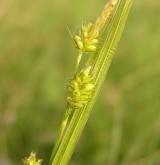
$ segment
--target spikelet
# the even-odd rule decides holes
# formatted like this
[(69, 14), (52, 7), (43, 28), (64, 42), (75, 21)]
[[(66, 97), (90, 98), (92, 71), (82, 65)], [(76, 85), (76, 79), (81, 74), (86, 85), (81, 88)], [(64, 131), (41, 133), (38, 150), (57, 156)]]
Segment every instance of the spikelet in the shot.
[(93, 28), (93, 24), (91, 23), (90, 23), (86, 25), (82, 25), (81, 29), (78, 34), (74, 36), (74, 40), (76, 44), (76, 47), (82, 51), (83, 53), (92, 52), (96, 51), (96, 46), (98, 42), (98, 39), (96, 37), (92, 37), (92, 40), (91, 37), (91, 33)]
[(111, 16), (118, 2), (118, 0), (110, 0), (106, 5), (100, 16), (95, 23), (95, 24), (90, 23), (82, 26), (79, 32), (73, 37), (76, 44), (76, 47), (84, 53), (93, 52), (95, 52), (97, 48), (99, 34), (101, 30), (102, 30), (105, 25), (107, 21)]
[(106, 23), (109, 19), (113, 13), (114, 10), (117, 5), (119, 0), (110, 0), (106, 5), (103, 10), (101, 14), (94, 25), (94, 27), (92, 32), (91, 39), (93, 36), (93, 38), (97, 37), (96, 38), (98, 37), (101, 30), (102, 30)]
[(95, 87), (93, 81), (93, 80), (90, 74), (91, 67), (88, 67), (80, 71), (80, 73), (75, 75), (73, 79), (71, 81), (69, 85), (67, 90), (68, 90), (67, 102), (69, 107), (73, 109), (79, 109), (85, 106), (88, 102), (93, 92)]
[(42, 160), (36, 158), (36, 154), (32, 152), (31, 152), (30, 156), (23, 161), (23, 164), (26, 165), (41, 165), (42, 164)]

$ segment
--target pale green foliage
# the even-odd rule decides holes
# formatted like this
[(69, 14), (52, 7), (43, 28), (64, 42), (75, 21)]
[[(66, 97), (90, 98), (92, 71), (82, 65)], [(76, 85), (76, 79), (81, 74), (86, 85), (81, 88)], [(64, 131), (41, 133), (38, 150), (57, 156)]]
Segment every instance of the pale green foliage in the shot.
[[(31, 150), (36, 151), (43, 159), (43, 164), (46, 165), (50, 156), (51, 149), (54, 145), (59, 125), (64, 112), (66, 97), (66, 87), (72, 76), (74, 68), (75, 46), (65, 27), (69, 26), (74, 31), (84, 23), (90, 21), (94, 22), (100, 11), (107, 0), (78, 0), (64, 1), (38, 0), (38, 6), (36, 1), (30, 0), (26, 1), (18, 0), (0, 0), (1, 8), (0, 17), (1, 25), (0, 34), (1, 38), (0, 49), (0, 114), (0, 164), (10, 164), (17, 165), (22, 164), (22, 158), (26, 157)], [(70, 164), (83, 165), (110, 165), (110, 159), (114, 160), (114, 165), (123, 164), (124, 160), (126, 165), (149, 164), (149, 165), (159, 163), (160, 147), (159, 143), (160, 131), (160, 84), (160, 51), (159, 47), (160, 39), (160, 22), (156, 18), (160, 13), (160, 0), (137, 0), (135, 2), (119, 47), (111, 65), (110, 69), (99, 96), (96, 100), (96, 102), (86, 128), (83, 133), (83, 138), (79, 141)], [(91, 55), (87, 53), (85, 59)], [(84, 60), (82, 56), (82, 65)]]

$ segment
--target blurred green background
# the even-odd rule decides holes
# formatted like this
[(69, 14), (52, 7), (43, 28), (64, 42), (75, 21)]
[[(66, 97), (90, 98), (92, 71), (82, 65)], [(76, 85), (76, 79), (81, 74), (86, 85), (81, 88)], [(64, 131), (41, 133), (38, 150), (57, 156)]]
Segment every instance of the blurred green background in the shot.
[[(68, 25), (74, 31), (81, 25), (82, 21), (94, 21), (99, 14), (104, 5), (107, 0), (0, 0), (0, 165), (18, 165), (22, 164), (22, 159), (28, 155), (31, 151), (35, 151), (44, 161), (44, 165), (48, 161), (54, 142), (55, 142), (58, 129), (65, 107), (65, 93), (66, 85), (73, 72), (76, 50), (72, 41), (66, 29)], [(160, 55), (160, 0), (135, 0), (125, 31), (103, 88), (92, 113), (71, 161), (70, 165), (156, 165), (160, 165)]]

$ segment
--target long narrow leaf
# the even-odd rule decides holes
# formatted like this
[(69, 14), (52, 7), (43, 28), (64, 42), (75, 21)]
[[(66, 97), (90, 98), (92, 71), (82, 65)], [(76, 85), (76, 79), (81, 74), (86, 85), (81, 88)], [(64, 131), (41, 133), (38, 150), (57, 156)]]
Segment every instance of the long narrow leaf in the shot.
[(95, 91), (91, 99), (86, 106), (82, 109), (78, 110), (74, 113), (69, 125), (64, 136), (62, 141), (54, 158), (52, 162), (52, 165), (67, 165), (74, 151), (76, 145), (85, 126), (88, 119), (93, 106), (95, 102), (97, 96), (100, 90), (107, 73), (113, 57), (117, 46), (124, 28), (130, 9), (133, 0), (119, 0), (119, 3), (117, 9), (114, 14), (110, 21), (106, 27), (102, 35), (102, 40), (99, 46), (99, 48), (95, 55), (95, 59), (96, 61), (93, 70), (93, 74), (95, 78)]

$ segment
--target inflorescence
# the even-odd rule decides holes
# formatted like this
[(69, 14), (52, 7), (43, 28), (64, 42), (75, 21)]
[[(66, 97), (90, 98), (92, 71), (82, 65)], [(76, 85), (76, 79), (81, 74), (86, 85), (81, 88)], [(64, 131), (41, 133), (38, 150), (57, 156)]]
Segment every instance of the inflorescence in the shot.
[(73, 109), (79, 109), (86, 105), (90, 98), (94, 89), (94, 85), (93, 80), (91, 75), (90, 74), (91, 68), (90, 66), (86, 68), (81, 70), (79, 74), (76, 74), (72, 80), (71, 81), (69, 85), (67, 90), (68, 90), (67, 102), (69, 107)]
[(77, 57), (75, 74), (73, 78), (70, 82), (68, 89), (67, 88), (68, 93), (67, 100), (67, 104), (70, 108), (74, 109), (78, 109), (83, 107), (83, 106), (87, 104), (88, 101), (92, 94), (93, 90), (95, 86), (93, 82), (93, 79), (91, 75), (91, 66), (87, 67), (85, 65), (85, 69), (81, 69), (79, 73), (78, 71), (80, 62), (83, 54), (86, 53), (92, 53), (96, 51), (97, 49), (97, 45), (99, 41), (99, 35), (100, 33), (111, 16), (118, 2), (118, 0), (110, 0), (105, 7), (100, 16), (94, 24), (93, 23), (83, 24), (81, 28), (78, 32), (77, 34), (73, 35), (73, 38), (76, 45), (76, 48), (79, 49), (79, 53)]

